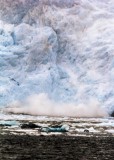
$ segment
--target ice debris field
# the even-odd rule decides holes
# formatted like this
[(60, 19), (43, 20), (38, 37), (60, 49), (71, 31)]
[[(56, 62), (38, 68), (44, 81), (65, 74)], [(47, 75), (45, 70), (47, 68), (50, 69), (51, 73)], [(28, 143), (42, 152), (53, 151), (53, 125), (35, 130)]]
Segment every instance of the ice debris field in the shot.
[(55, 135), (72, 136), (102, 136), (106, 137), (110, 136), (114, 136), (114, 122), (113, 118), (103, 118), (105, 119), (100, 118), (96, 119), (97, 118), (87, 118), (89, 119), (83, 118), (72, 118), (66, 117), (62, 118), (56, 117), (50, 117), (28, 116), (30, 115), (26, 116), (20, 115), (22, 116), (14, 115), (9, 115), (6, 120), (6, 116), (3, 116), (1, 120), (0, 118), (0, 134), (8, 134), (13, 135), (11, 134), (18, 135), (28, 135), (47, 136)]

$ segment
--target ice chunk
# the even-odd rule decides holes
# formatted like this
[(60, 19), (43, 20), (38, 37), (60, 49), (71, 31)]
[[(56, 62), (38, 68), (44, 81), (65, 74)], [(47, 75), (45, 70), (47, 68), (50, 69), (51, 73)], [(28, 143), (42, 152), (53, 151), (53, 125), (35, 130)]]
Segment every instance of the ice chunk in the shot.
[(67, 125), (62, 125), (64, 126), (60, 126), (56, 127), (58, 126), (54, 127), (50, 127), (42, 128), (42, 131), (45, 132), (68, 132), (69, 128), (69, 126)]
[(19, 122), (15, 121), (0, 121), (0, 126), (15, 126), (19, 125)]

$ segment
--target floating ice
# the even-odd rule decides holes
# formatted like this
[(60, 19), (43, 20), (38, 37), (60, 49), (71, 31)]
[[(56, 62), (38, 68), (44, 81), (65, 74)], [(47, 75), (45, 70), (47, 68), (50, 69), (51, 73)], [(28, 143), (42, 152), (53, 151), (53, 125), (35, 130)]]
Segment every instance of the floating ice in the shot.
[(45, 132), (68, 132), (69, 130), (69, 126), (67, 125), (63, 125), (63, 126), (49, 127), (42, 128), (42, 130), (40, 131)]
[(0, 125), (5, 126), (18, 126), (20, 124), (16, 121), (0, 121)]

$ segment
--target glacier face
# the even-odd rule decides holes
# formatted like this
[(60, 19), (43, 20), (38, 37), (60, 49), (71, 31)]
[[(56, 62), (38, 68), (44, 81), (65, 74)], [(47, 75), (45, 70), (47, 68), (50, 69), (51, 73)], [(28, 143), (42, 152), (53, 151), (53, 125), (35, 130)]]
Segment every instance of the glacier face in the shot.
[(110, 111), (114, 109), (114, 34), (114, 1), (112, 0), (58, 0), (15, 0), (0, 0), (0, 106), (4, 106), (16, 100), (21, 100), (33, 94), (46, 93), (52, 100), (63, 102), (75, 102), (76, 104), (85, 103), (91, 99), (96, 99), (102, 106)]

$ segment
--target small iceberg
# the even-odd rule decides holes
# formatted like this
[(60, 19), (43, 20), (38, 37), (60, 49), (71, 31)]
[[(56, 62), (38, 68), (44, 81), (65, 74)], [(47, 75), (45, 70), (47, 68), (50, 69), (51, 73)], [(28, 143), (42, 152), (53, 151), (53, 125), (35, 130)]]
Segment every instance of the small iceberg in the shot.
[(8, 127), (14, 126), (18, 126), (19, 124), (19, 122), (15, 121), (0, 121), (0, 126), (4, 127), (5, 126), (10, 126)]
[(64, 125), (60, 126), (55, 126), (49, 127), (45, 127), (40, 130), (43, 132), (68, 132), (69, 130), (69, 126), (67, 125)]

